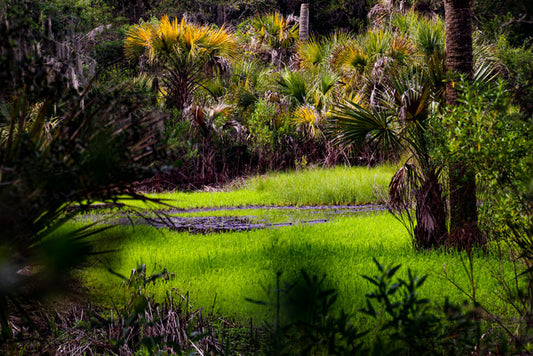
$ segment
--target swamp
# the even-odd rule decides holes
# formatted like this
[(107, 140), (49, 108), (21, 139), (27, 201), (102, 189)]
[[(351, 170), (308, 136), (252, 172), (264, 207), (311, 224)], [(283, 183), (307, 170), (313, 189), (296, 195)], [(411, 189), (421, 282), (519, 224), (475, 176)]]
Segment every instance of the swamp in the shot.
[(533, 352), (533, 30), (533, 8), (525, 1), (405, 0), (303, 1), (287, 0), (135, 0), (0, 0), (0, 355), (450, 355), (526, 355)]

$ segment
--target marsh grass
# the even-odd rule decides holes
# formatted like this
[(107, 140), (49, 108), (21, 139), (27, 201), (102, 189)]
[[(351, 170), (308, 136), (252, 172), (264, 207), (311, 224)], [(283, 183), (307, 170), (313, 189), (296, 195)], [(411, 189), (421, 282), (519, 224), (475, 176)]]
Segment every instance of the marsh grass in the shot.
[[(286, 172), (275, 172), (249, 178), (237, 184), (230, 184), (216, 191), (202, 192), (173, 192), (153, 194), (147, 194), (151, 197), (161, 199), (170, 206), (184, 209), (202, 207), (240, 206), (259, 205), (319, 205), (382, 203), (386, 197), (386, 193), (389, 182), (396, 169), (394, 165), (385, 165), (373, 168), (357, 167), (313, 168), (302, 170)], [(128, 201), (128, 205), (140, 208), (162, 208), (152, 204), (148, 205), (143, 202)]]
[[(339, 308), (356, 315), (371, 287), (362, 275), (375, 275), (374, 257), (384, 265), (401, 264), (400, 277), (405, 277), (408, 267), (416, 274), (430, 276), (422, 289), (423, 296), (442, 303), (447, 296), (454, 302), (461, 302), (467, 298), (442, 277), (443, 268), (459, 284), (469, 290), (469, 279), (463, 267), (461, 254), (441, 251), (414, 252), (410, 239), (402, 225), (387, 213), (375, 213), (352, 217), (340, 217), (329, 223), (311, 226), (300, 225), (279, 229), (268, 229), (245, 232), (193, 235), (145, 226), (121, 227), (109, 231), (99, 243), (99, 248), (105, 250), (118, 250), (115, 254), (100, 255), (100, 263), (81, 272), (81, 276), (106, 304), (119, 303), (125, 298), (122, 283), (105, 269), (110, 268), (126, 276), (141, 262), (155, 270), (163, 267), (174, 274), (174, 278), (162, 287), (158, 285), (151, 287), (149, 291), (161, 299), (168, 290), (174, 288), (180, 293), (189, 293), (193, 307), (202, 307), (228, 317), (233, 317), (243, 321), (253, 317), (260, 320), (268, 316), (268, 309), (245, 301), (245, 298), (264, 300), (275, 286), (276, 273), (281, 272), (281, 281), (291, 281), (298, 277), (302, 268), (312, 274), (326, 275), (329, 286), (335, 288), (339, 294)], [(485, 256), (480, 254), (475, 260), (475, 278), (478, 300), (491, 307), (496, 314), (505, 315), (509, 312), (506, 305), (498, 297), (499, 283), (492, 275), (495, 268), (501, 261), (491, 255)], [(503, 268), (509, 276), (512, 272), (512, 266), (503, 264)], [(116, 234), (128, 236), (122, 239), (115, 239)]]

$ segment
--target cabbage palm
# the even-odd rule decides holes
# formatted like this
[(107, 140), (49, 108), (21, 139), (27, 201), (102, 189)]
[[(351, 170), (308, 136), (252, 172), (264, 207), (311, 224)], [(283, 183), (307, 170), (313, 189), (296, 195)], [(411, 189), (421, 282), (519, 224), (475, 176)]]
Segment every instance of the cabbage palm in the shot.
[(205, 25), (197, 25), (188, 21), (184, 18), (180, 21), (176, 18), (170, 20), (166, 15), (157, 23), (143, 23), (132, 27), (128, 32), (125, 42), (125, 52), (128, 57), (135, 60), (146, 58), (155, 76), (160, 78), (162, 83), (161, 91), (166, 95), (168, 103), (181, 110), (191, 104), (192, 96), (197, 89), (202, 86), (206, 79), (224, 71), (229, 68), (229, 60), (235, 57), (237, 46), (233, 36), (224, 27), (218, 28)]
[(338, 106), (333, 112), (332, 123), (338, 139), (349, 144), (368, 140), (394, 152), (409, 151), (411, 158), (395, 175), (390, 183), (389, 209), (394, 213), (409, 213), (411, 196), (417, 201), (415, 211), (417, 224), (413, 232), (415, 246), (422, 248), (431, 248), (440, 246), (447, 238), (445, 206), (439, 181), (440, 167), (430, 158), (427, 133), (432, 103), (442, 98), (442, 89), (434, 86), (428, 74), (421, 70), (406, 71), (397, 77), (388, 80), (384, 89), (375, 92), (377, 105), (365, 107), (363, 102), (348, 101)]

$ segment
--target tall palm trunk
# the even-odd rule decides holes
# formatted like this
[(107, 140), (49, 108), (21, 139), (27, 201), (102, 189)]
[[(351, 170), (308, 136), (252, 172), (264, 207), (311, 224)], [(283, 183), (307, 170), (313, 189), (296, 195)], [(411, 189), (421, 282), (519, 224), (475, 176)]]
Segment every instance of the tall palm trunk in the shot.
[(302, 43), (303, 42), (307, 41), (309, 37), (309, 4), (307, 3), (303, 3), (302, 2), (300, 11), (299, 28), (299, 39)]
[[(446, 69), (453, 76), (463, 74), (470, 78), (473, 72), (472, 27), (472, 9), (470, 0), (444, 0), (446, 32)], [(481, 235), (477, 226), (476, 186), (475, 181), (475, 173), (462, 162), (455, 162), (450, 165), (449, 172), (450, 196), (450, 235), (467, 234), (477, 236)], [(458, 94), (453, 81), (449, 81), (446, 86), (446, 100), (448, 105), (457, 105)], [(457, 242), (457, 238), (451, 238)]]

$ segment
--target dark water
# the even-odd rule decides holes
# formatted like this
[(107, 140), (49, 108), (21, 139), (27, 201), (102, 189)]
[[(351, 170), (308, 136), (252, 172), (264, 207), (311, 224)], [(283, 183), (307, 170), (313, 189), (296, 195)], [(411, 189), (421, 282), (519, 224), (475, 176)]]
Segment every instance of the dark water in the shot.
[[(234, 231), (247, 231), (256, 229), (277, 228), (301, 224), (314, 224), (325, 223), (339, 216), (351, 216), (365, 212), (386, 210), (384, 205), (339, 205), (335, 206), (328, 205), (324, 206), (256, 206), (186, 209), (179, 209), (161, 212), (150, 212), (150, 216), (139, 213), (121, 213), (108, 216), (91, 215), (85, 217), (94, 220), (110, 224), (138, 224), (149, 225), (159, 228), (166, 228), (177, 231), (184, 231), (192, 233), (216, 233)], [(241, 211), (241, 214), (230, 215), (232, 211)], [(191, 214), (202, 214), (202, 216), (179, 216)], [(248, 214), (243, 216), (243, 212)]]

